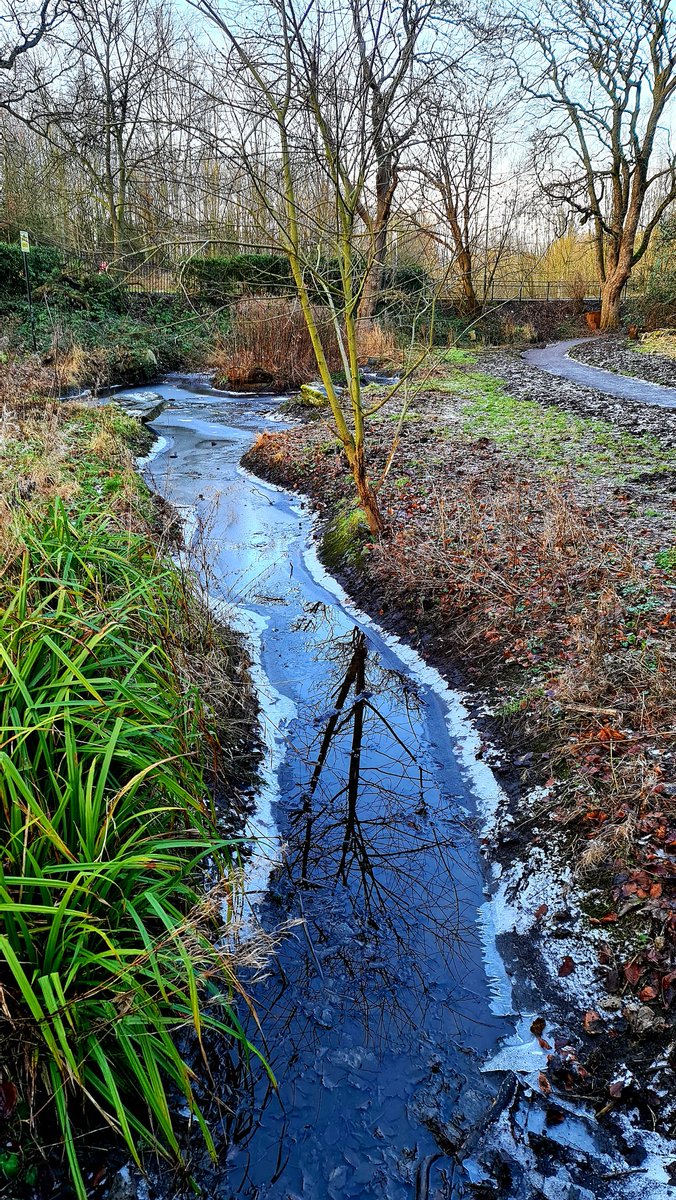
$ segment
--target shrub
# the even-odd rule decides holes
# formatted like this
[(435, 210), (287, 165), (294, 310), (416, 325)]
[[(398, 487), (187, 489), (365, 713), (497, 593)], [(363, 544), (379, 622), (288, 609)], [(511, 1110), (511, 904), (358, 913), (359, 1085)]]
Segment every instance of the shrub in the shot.
[(95, 319), (112, 312), (125, 312), (129, 304), (129, 295), (126, 287), (114, 274), (77, 263), (70, 263), (57, 269), (35, 292), (36, 300), (46, 295), (51, 302), (62, 308), (81, 310), (90, 313)]
[[(4, 299), (25, 297), (25, 280), (22, 254), (19, 246), (15, 244), (0, 243), (0, 297)], [(31, 249), (29, 257), (29, 268), (33, 288), (38, 287), (58, 276), (61, 267), (62, 257), (60, 252), (50, 247), (35, 246)]]
[(583, 314), (585, 301), (587, 295), (588, 285), (584, 276), (580, 272), (576, 272), (568, 281), (565, 286), (566, 293), (573, 302), (574, 310), (575, 314), (579, 315)]
[(281, 255), (244, 253), (226, 257), (194, 258), (187, 263), (183, 271), (183, 278), (188, 289), (207, 302), (220, 304), (227, 303), (243, 291), (276, 294), (283, 294), (292, 290), (292, 278), (287, 258)]
[(623, 318), (627, 324), (635, 324), (650, 330), (676, 324), (676, 216), (667, 216), (661, 221), (655, 240), (652, 261), (645, 276), (643, 294), (630, 296), (623, 305)]
[(372, 322), (358, 327), (358, 346), (360, 363), (371, 362), (383, 363), (392, 361), (397, 356), (397, 347), (393, 333)]
[(654, 256), (645, 286), (646, 296), (650, 301), (667, 304), (673, 309), (676, 305), (676, 216), (667, 216), (661, 223), (656, 240)]
[[(231, 337), (219, 364), (222, 379), (235, 386), (258, 385), (263, 384), (279, 390), (298, 387), (317, 375), (317, 363), (305, 320), (298, 301), (269, 297), (243, 299), (234, 307)], [(314, 311), (323, 347), (331, 370), (339, 370), (343, 365), (328, 308), (315, 306)]]
[[(386, 267), (383, 272), (381, 283), (381, 290), (376, 303), (376, 315), (396, 328), (408, 331), (423, 321), (429, 326), (431, 318), (431, 304), (434, 292), (434, 284), (432, 278), (424, 267), (413, 264), (396, 267)], [(437, 324), (441, 314), (437, 310), (436, 317)]]
[(137, 1163), (143, 1146), (181, 1161), (171, 1102), (172, 1093), (182, 1095), (212, 1154), (213, 1142), (193, 1092), (191, 1066), (172, 1035), (191, 1025), (200, 1044), (206, 1029), (216, 1030), (250, 1050), (231, 1004), (236, 985), (228, 957), (211, 943), (214, 904), (202, 895), (204, 859), (227, 890), (231, 848), (220, 838), (199, 763), (203, 736), (199, 700), (185, 687), (165, 647), (177, 600), (175, 571), (157, 559), (144, 538), (110, 528), (110, 521), (83, 511), (74, 523), (57, 500), (40, 525), (27, 525), (20, 581), (0, 618), (0, 836), (4, 853), (0, 870), (0, 979), (4, 1069), (11, 1072), (44, 1124), (48, 1112), (58, 1123), (78, 1198), (87, 1197), (76, 1147), (76, 1128), (87, 1115), (103, 1118), (124, 1140)]

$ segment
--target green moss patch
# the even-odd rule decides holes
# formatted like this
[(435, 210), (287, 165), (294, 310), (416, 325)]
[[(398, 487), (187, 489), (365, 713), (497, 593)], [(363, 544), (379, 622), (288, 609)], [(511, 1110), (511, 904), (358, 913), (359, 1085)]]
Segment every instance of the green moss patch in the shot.
[(362, 509), (347, 502), (343, 502), (338, 506), (336, 514), (326, 528), (322, 537), (321, 548), (322, 558), (329, 568), (341, 565), (359, 566), (363, 561), (365, 545), (370, 538), (370, 534), (366, 517)]

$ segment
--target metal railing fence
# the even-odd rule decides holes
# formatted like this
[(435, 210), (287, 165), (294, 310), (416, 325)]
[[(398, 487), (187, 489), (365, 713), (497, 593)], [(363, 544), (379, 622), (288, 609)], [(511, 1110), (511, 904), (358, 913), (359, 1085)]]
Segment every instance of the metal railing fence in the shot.
[[(162, 294), (174, 294), (189, 282), (189, 277), (183, 273), (192, 255), (192, 248), (186, 244), (164, 245), (160, 248), (107, 257), (103, 251), (91, 250), (72, 250), (50, 247), (60, 258), (63, 272), (82, 272), (104, 274), (133, 293)], [(583, 290), (580, 280), (519, 278), (496, 278), (490, 282), (486, 300), (496, 303), (514, 301), (578, 301), (593, 302), (600, 300), (600, 287), (597, 280), (585, 280)], [(450, 303), (457, 298), (457, 286), (447, 285), (441, 288), (439, 299)], [(627, 295), (640, 294), (640, 282), (631, 280), (626, 290)], [(220, 252), (231, 255), (235, 252), (231, 243), (224, 243)], [(218, 248), (218, 243), (211, 243), (209, 249)], [(254, 248), (242, 248), (242, 253)]]

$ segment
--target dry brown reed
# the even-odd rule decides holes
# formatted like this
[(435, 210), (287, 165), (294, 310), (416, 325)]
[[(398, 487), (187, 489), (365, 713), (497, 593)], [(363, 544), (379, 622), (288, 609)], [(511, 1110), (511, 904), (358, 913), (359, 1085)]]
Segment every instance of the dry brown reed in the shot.
[[(216, 348), (211, 361), (218, 371), (221, 380), (232, 387), (241, 389), (268, 387), (279, 391), (297, 387), (317, 376), (317, 362), (305, 320), (298, 301), (279, 297), (259, 296), (240, 300), (234, 309), (232, 333), (228, 341)], [(315, 306), (313, 311), (330, 369), (336, 371), (341, 369), (342, 361), (330, 313), (327, 308)]]

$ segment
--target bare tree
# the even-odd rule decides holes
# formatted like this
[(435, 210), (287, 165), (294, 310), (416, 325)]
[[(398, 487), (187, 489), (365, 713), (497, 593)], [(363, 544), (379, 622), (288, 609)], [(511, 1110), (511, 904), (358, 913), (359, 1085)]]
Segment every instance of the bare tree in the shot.
[(513, 27), (518, 41), (514, 59), (525, 94), (537, 103), (549, 122), (534, 135), (534, 157), (544, 192), (555, 202), (564, 202), (577, 216), (581, 225), (591, 222), (602, 299), (601, 328), (608, 331), (619, 324), (621, 296), (632, 270), (645, 253), (661, 217), (676, 198), (676, 157), (669, 143), (667, 116), (676, 94), (676, 21), (671, 0), (542, 0), (536, 9), (520, 9)]
[[(497, 244), (492, 247), (490, 268), (487, 261), (490, 240), (490, 210), (491, 190), (495, 188), (497, 171), (494, 152), (496, 137), (504, 140), (504, 130), (507, 120), (508, 100), (499, 98), (500, 81), (497, 71), (491, 69), (472, 85), (466, 80), (463, 88), (455, 97), (442, 79), (431, 93), (421, 118), (426, 148), (413, 169), (419, 175), (425, 199), (423, 210), (429, 236), (453, 256), (452, 276), (458, 280), (459, 307), (469, 315), (479, 312), (485, 299), (481, 286), (489, 284), (508, 239), (510, 222), (502, 222)], [(477, 264), (484, 267), (483, 278), (477, 278)], [(429, 214), (435, 219), (432, 228)]]
[[(360, 503), (373, 533), (381, 532), (383, 522), (377, 500), (378, 483), (371, 478), (366, 455), (366, 422), (386, 401), (366, 404), (360, 376), (358, 335), (360, 302), (372, 264), (372, 254), (363, 252), (364, 230), (361, 215), (368, 202), (369, 181), (377, 170), (379, 152), (372, 138), (372, 90), (369, 72), (364, 69), (364, 42), (355, 31), (354, 11), (333, 0), (317, 0), (299, 10), (293, 0), (266, 0), (239, 25), (212, 0), (193, 0), (193, 7), (205, 15), (231, 52), (228, 61), (228, 135), (233, 153), (235, 126), (239, 158), (265, 215), (266, 230), (274, 230), (275, 245), (286, 255), (329, 405), (333, 427), (343, 446)], [(398, 40), (387, 48), (389, 0), (375, 0), (365, 19), (366, 0), (362, 0), (362, 18), (372, 31), (381, 30), (380, 46), (371, 45), (372, 59), (399, 65), (402, 51)], [(346, 378), (344, 390), (335, 383), (324, 351), (313, 300), (319, 294), (330, 312)], [(386, 109), (379, 118), (384, 129), (389, 114)]]
[(367, 179), (358, 211), (368, 232), (367, 254), (369, 261), (359, 305), (359, 318), (367, 322), (373, 317), (386, 260), (388, 230), (399, 179), (399, 167), (403, 153), (410, 145), (420, 120), (420, 104), (425, 95), (424, 77), (429, 74), (430, 49), (420, 47), (424, 34), (429, 31), (436, 0), (404, 0), (392, 6), (360, 0), (350, 0), (350, 9), (358, 53), (360, 82), (368, 98), (368, 114), (365, 132), (372, 146), (372, 179)]
[(5, 12), (0, 13), (0, 70), (11, 71), (19, 59), (37, 46), (48, 30), (52, 29), (63, 13), (65, 8), (64, 4), (59, 5), (59, 0), (43, 0), (39, 6), (29, 4), (25, 6), (10, 3)]
[(127, 231), (130, 190), (136, 172), (147, 169), (152, 155), (161, 159), (162, 145), (157, 136), (168, 132), (155, 126), (151, 139), (143, 135), (151, 123), (150, 99), (171, 42), (172, 28), (167, 11), (152, 0), (98, 0), (97, 5), (72, 0), (69, 23), (49, 38), (49, 44), (38, 61), (31, 63), (24, 77), (23, 101), (12, 106), (12, 111), (58, 151), (77, 160), (86, 175), (95, 203), (105, 211), (108, 248), (115, 256), (123, 250)]

